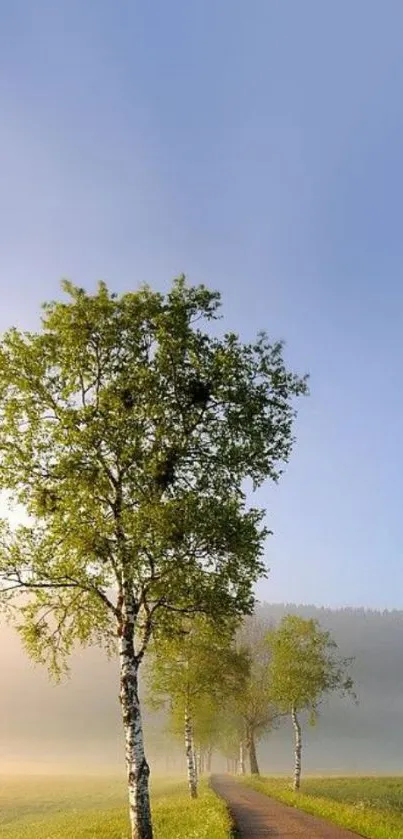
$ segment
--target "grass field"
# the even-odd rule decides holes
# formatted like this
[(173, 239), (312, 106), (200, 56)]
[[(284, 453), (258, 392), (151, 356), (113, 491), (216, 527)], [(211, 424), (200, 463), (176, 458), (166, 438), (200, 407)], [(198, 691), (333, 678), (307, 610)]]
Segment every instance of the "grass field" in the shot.
[[(32, 777), (0, 777), (0, 834), (3, 839), (125, 839), (129, 838), (126, 797), (124, 781), (110, 778)], [(195, 802), (190, 801), (185, 782), (156, 780), (152, 788), (152, 797), (155, 832), (155, 839), (221, 839), (228, 839), (230, 832), (230, 821), (225, 806), (209, 788), (206, 782), (201, 782), (199, 799)]]
[(283, 779), (247, 777), (241, 780), (256, 789), (286, 803), (327, 819), (337, 824), (348, 828), (370, 839), (403, 839), (403, 777), (362, 777), (306, 779), (302, 781), (301, 792), (297, 795), (292, 791), (290, 783)]

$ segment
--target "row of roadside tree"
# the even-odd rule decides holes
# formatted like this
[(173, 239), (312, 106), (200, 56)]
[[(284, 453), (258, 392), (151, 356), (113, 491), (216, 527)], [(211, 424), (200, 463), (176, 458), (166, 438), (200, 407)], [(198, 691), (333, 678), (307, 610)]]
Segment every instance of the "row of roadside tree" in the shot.
[(316, 620), (287, 615), (276, 628), (255, 615), (246, 619), (237, 630), (228, 626), (219, 635), (210, 621), (200, 617), (192, 621), (182, 620), (180, 629), (153, 650), (147, 667), (148, 701), (152, 708), (164, 708), (167, 713), (167, 727), (171, 733), (182, 739), (185, 750), (190, 796), (197, 797), (198, 778), (205, 771), (210, 772), (214, 752), (226, 757), (228, 770), (245, 774), (248, 761), (251, 774), (259, 774), (257, 747), (259, 740), (284, 721), (291, 720), (294, 732), (294, 790), (300, 788), (302, 746), (301, 715), (314, 725), (321, 704), (332, 692), (355, 697), (349, 669), (352, 659), (342, 658), (330, 633), (323, 630)]

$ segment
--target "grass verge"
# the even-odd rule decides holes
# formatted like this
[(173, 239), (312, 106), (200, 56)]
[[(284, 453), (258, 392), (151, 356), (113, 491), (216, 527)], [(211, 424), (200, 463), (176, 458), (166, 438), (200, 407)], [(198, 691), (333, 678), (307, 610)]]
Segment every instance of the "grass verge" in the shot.
[[(31, 778), (20, 779), (0, 779), (0, 832), (2, 839), (128, 839), (129, 833), (125, 788), (123, 780), (99, 778)], [(199, 798), (195, 801), (190, 801), (185, 782), (156, 780), (152, 787), (152, 803), (155, 839), (230, 839), (231, 821), (225, 805), (209, 787), (206, 781), (201, 781)]]
[(294, 793), (290, 787), (290, 782), (283, 779), (246, 777), (238, 780), (252, 788), (287, 804), (328, 820), (370, 839), (403, 839), (403, 778), (327, 778), (319, 779), (309, 778), (303, 781), (300, 793)]

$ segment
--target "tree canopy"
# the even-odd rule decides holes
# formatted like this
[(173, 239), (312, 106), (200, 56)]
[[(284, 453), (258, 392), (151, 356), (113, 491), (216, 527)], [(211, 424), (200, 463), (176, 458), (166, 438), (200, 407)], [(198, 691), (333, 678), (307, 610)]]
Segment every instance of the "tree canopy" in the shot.
[(296, 711), (309, 711), (313, 723), (317, 715), (319, 706), (325, 696), (335, 691), (341, 694), (352, 693), (353, 683), (348, 671), (351, 659), (339, 657), (337, 645), (328, 631), (323, 630), (315, 619), (305, 619), (297, 615), (289, 615), (283, 618), (279, 626), (268, 633), (268, 642), (271, 654), (269, 669), (272, 698), (283, 712), (290, 711), (293, 706)]
[[(280, 343), (271, 344), (262, 333), (254, 344), (243, 345), (233, 333), (214, 339), (198, 325), (218, 317), (219, 295), (202, 287), (191, 288), (180, 278), (166, 297), (147, 288), (115, 297), (102, 282), (93, 296), (65, 281), (64, 288), (70, 301), (45, 304), (41, 333), (23, 333), (13, 328), (3, 336), (0, 349), (0, 485), (25, 507), (34, 524), (9, 535), (4, 526), (1, 575), (5, 589), (28, 588), (36, 600), (26, 615), (37, 630), (24, 636), (38, 656), (52, 639), (59, 654), (69, 651), (72, 643), (90, 638), (90, 614), (97, 629), (108, 626), (105, 610), (114, 613), (119, 606), (108, 594), (125, 576), (133, 589), (141, 617), (142, 631), (139, 654), (155, 621), (155, 612), (171, 607), (208, 610), (213, 615), (230, 607), (241, 613), (252, 608), (251, 585), (263, 571), (262, 549), (267, 530), (261, 525), (263, 511), (245, 506), (245, 478), (257, 486), (268, 477), (276, 481), (292, 447), (293, 397), (306, 391), (306, 382), (285, 370)], [(48, 638), (43, 614), (50, 609), (56, 614), (57, 633)]]

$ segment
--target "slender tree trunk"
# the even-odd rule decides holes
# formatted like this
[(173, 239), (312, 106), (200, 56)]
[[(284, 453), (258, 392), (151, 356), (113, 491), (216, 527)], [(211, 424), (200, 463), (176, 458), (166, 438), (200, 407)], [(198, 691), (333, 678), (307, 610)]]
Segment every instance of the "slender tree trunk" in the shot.
[(196, 769), (194, 759), (194, 755), (192, 739), (192, 729), (190, 715), (187, 707), (185, 713), (185, 745), (187, 765), (189, 790), (191, 798), (197, 798), (197, 784)]
[(301, 767), (302, 741), (301, 732), (301, 728), (295, 707), (293, 705), (291, 713), (294, 730), (295, 740), (295, 757), (294, 780), (293, 787), (295, 792), (300, 789)]
[(246, 774), (245, 757), (245, 752), (244, 741), (242, 740), (240, 741), (239, 758), (238, 768), (239, 770), (239, 774), (244, 775)]
[(129, 807), (132, 839), (152, 839), (153, 835), (149, 793), (149, 767), (145, 757), (141, 711), (138, 693), (138, 671), (139, 663), (134, 651), (134, 639), (135, 617), (134, 608), (129, 604), (122, 619), (119, 629), (120, 681), (120, 695), (125, 741), (125, 751), (128, 783)]
[(213, 751), (211, 747), (209, 747), (206, 754), (206, 769), (207, 773), (211, 773), (212, 757), (212, 751)]
[(249, 754), (250, 770), (252, 775), (260, 775), (257, 758), (256, 747), (253, 729), (248, 730), (247, 742), (247, 746)]

